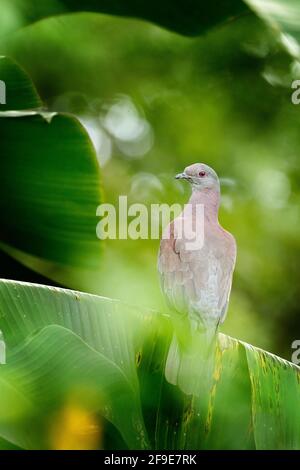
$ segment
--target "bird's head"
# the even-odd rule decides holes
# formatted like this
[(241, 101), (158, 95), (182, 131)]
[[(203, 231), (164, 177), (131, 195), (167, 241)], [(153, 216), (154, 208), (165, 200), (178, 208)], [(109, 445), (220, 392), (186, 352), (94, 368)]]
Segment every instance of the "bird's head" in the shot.
[(193, 189), (196, 190), (210, 189), (214, 189), (219, 191), (220, 187), (219, 179), (215, 171), (207, 165), (202, 163), (196, 163), (185, 168), (183, 173), (176, 175), (175, 179), (182, 179), (186, 180), (191, 184)]

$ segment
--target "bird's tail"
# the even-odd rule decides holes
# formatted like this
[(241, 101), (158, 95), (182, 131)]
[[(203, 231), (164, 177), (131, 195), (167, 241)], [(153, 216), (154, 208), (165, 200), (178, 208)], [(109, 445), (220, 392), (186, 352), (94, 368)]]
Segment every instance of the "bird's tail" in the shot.
[(179, 387), (184, 393), (198, 395), (210, 386), (212, 380), (215, 363), (215, 355), (217, 336), (215, 328), (202, 331), (196, 330), (190, 333), (188, 337), (183, 341), (178, 334), (174, 333), (172, 341), (169, 350), (165, 368), (165, 375), (168, 382)]

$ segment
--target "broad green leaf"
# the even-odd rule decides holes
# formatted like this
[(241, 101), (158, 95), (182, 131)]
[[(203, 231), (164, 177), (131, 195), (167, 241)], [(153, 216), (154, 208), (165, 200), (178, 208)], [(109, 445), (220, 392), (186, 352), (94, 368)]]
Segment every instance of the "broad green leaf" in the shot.
[(2, 330), (7, 347), (15, 347), (36, 331), (50, 325), (57, 325), (67, 328), (80, 337), (92, 348), (103, 354), (121, 368), (130, 382), (136, 386), (138, 382), (136, 374), (134, 346), (132, 338), (134, 330), (133, 313), (129, 307), (116, 301), (74, 291), (4, 280), (0, 284), (0, 329)]
[(300, 449), (300, 368), (295, 366), (287, 361), (261, 350), (245, 344), (245, 348), (248, 362), (253, 395), (252, 404), (253, 423), (255, 440), (257, 449), (272, 449), (276, 448), (291, 449)]
[(287, 51), (293, 56), (300, 59), (300, 4), (298, 0), (245, 0), (251, 9), (268, 24), (274, 29), (274, 31), (280, 34), (280, 38)]
[(48, 119), (41, 114), (29, 113), (11, 114), (0, 114), (0, 136), (2, 152), (0, 182), (1, 238), (3, 242), (25, 252), (58, 264), (70, 266), (96, 266), (99, 261), (99, 242), (96, 237), (96, 209), (100, 199), (99, 171), (92, 146), (86, 133), (77, 120), (69, 116), (55, 115)]
[[(11, 110), (0, 112), (0, 130), (1, 152), (0, 175), (0, 209), (2, 213), (0, 241), (1, 248), (14, 257), (31, 268), (49, 277), (53, 277), (63, 283), (77, 286), (84, 273), (98, 270), (100, 262), (100, 243), (96, 236), (96, 209), (101, 200), (99, 167), (94, 149), (86, 131), (73, 116), (23, 109), (40, 106), (40, 101), (29, 79), (17, 65), (6, 59), (0, 59), (0, 71), (5, 78), (8, 92), (6, 108)], [(14, 93), (18, 93), (18, 98), (14, 98)]]
[[(74, 409), (79, 409), (85, 412), (87, 416), (94, 416), (99, 412), (119, 429), (125, 442), (132, 448), (142, 448), (147, 445), (139, 403), (139, 398), (131, 384), (117, 364), (90, 347), (71, 331), (60, 326), (51, 325), (31, 336), (18, 346), (11, 349), (7, 359), (7, 365), (0, 369), (0, 381), (1, 403), (4, 409), (0, 409), (0, 433), (6, 438), (25, 448), (43, 448), (51, 446), (51, 428), (48, 423), (55, 420), (55, 414), (61, 407), (68, 406), (70, 402)], [(13, 419), (8, 420), (7, 410), (13, 410)], [(24, 414), (24, 403), (30, 403), (29, 411)], [(10, 429), (10, 435), (7, 436), (7, 421), (12, 422)], [(8, 386), (13, 393), (9, 395), (5, 392)], [(102, 427), (100, 418), (98, 426)]]
[[(65, 390), (70, 390), (86, 376), (82, 368), (79, 375), (73, 374), (72, 360), (83, 367), (87, 358), (86, 369), (87, 377), (94, 359), (88, 360), (93, 354), (104, 362), (100, 388), (118, 411), (114, 386), (119, 380), (118, 370), (132, 390), (136, 407), (123, 409), (124, 421), (110, 419), (130, 449), (137, 444), (129, 441), (130, 432), (126, 422), (135, 423), (140, 432), (136, 436), (151, 448), (164, 449), (300, 449), (299, 421), (300, 368), (273, 355), (231, 338), (220, 334), (213, 359), (213, 371), (205, 382), (195, 380), (201, 371), (195, 361), (185, 374), (185, 380), (196, 387), (189, 395), (184, 390), (179, 376), (177, 386), (166, 381), (165, 368), (173, 332), (169, 317), (154, 312), (140, 311), (117, 301), (61, 289), (3, 280), (0, 284), (0, 327), (3, 332), (8, 352), (8, 366), (12, 371), (10, 377), (22, 385), (28, 380), (29, 402), (44, 407), (54, 407)], [(0, 434), (3, 438), (22, 446), (20, 441), (11, 439), (12, 429), (7, 422)], [(2, 365), (0, 369), (0, 378), (9, 382)], [(127, 400), (125, 390), (118, 394)], [(139, 417), (138, 421), (128, 419), (134, 415)], [(141, 402), (143, 418), (138, 414)], [(22, 416), (23, 432), (26, 415)], [(41, 373), (41, 369), (48, 369), (46, 374)], [(147, 431), (142, 427), (144, 419)], [(40, 430), (38, 419), (35, 426)], [(147, 442), (146, 433), (151, 442)], [(20, 411), (27, 408), (20, 406)]]
[(0, 57), (0, 79), (5, 83), (6, 93), (6, 104), (0, 104), (0, 111), (11, 110), (21, 110), (41, 107), (42, 103), (30, 79), (22, 68), (10, 59), (6, 57)]
[(61, 0), (57, 2), (33, 2), (29, 0), (13, 0), (12, 4), (17, 16), (21, 18), (23, 24), (31, 23), (40, 19), (53, 15), (83, 11), (105, 13), (120, 16), (142, 18), (185, 35), (191, 36), (198, 35), (215, 26), (232, 20), (246, 14), (253, 12), (280, 34), (282, 42), (293, 56), (300, 58), (300, 28), (299, 24), (300, 12), (300, 6), (298, 0), (232, 0), (224, 2), (206, 2), (195, 0), (173, 2), (169, 0), (163, 2), (156, 0), (149, 2), (138, 2), (134, 0), (123, 2), (119, 0), (87, 0), (83, 2), (79, 0)]
[[(31, 285), (4, 280), (1, 284), (0, 303), (0, 327), (3, 332), (8, 351), (13, 350), (34, 333), (50, 325), (54, 325), (66, 328), (78, 336), (84, 341), (86, 348), (90, 348), (105, 358), (114, 367), (118, 369), (135, 396), (131, 396), (129, 401), (136, 406), (136, 410), (132, 410), (125, 400), (124, 392), (116, 394), (122, 398), (122, 406), (123, 415), (118, 416), (118, 420), (125, 419), (124, 427), (118, 426), (119, 431), (129, 447), (145, 447), (147, 438), (143, 426), (142, 418), (136, 415), (139, 405), (139, 391), (135, 362), (135, 354), (133, 338), (133, 312), (126, 305), (103, 298), (68, 290), (46, 287)], [(59, 375), (52, 381), (57, 383), (57, 388), (61, 387), (60, 380), (68, 372), (60, 370)], [(44, 356), (50, 360), (51, 351), (58, 351), (58, 345), (53, 345)], [(27, 443), (14, 442), (25, 447), (34, 447), (33, 442)], [(28, 380), (32, 379), (33, 371), (29, 366)], [(70, 354), (67, 349), (59, 354), (64, 357)], [(130, 439), (135, 439), (135, 445), (129, 443)], [(80, 377), (82, 371), (78, 377), (78, 385), (80, 385)], [(8, 354), (8, 364), (10, 364), (10, 358)], [(135, 425), (135, 433), (131, 427)], [(43, 385), (39, 384), (38, 388), (41, 389)], [(65, 345), (65, 339), (60, 343)], [(58, 370), (58, 366), (55, 366), (54, 370)], [(45, 341), (44, 348), (48, 347)], [(24, 365), (26, 371), (28, 366)], [(7, 434), (3, 437), (8, 438)]]
[(21, 448), (17, 446), (16, 446), (10, 442), (1, 438), (0, 439), (0, 450), (21, 450)]
[[(255, 448), (252, 424), (251, 397), (251, 386), (246, 356), (244, 350), (236, 340), (220, 335), (214, 360), (214, 366), (210, 376), (203, 378), (197, 366), (201, 360), (201, 356), (197, 357), (192, 366), (187, 369), (190, 375), (184, 374), (185, 381), (194, 384), (194, 393), (185, 393), (182, 387), (182, 379), (177, 386), (171, 385), (165, 380), (165, 365), (168, 357), (169, 341), (161, 341), (166, 329), (161, 326), (162, 318), (156, 320), (156, 325), (150, 329), (149, 335), (140, 351), (141, 362), (139, 368), (142, 398), (148, 417), (156, 415), (156, 421), (151, 423), (150, 436), (154, 436), (153, 447), (157, 449), (251, 449)], [(195, 375), (201, 379), (195, 381)], [(161, 390), (159, 394), (155, 393), (157, 389)]]

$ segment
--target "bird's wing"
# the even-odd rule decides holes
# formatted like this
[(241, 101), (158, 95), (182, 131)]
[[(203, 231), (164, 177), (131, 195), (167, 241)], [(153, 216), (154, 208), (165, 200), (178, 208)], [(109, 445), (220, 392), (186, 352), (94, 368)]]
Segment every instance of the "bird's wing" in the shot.
[[(201, 310), (205, 309), (205, 305), (207, 305), (207, 315), (212, 314), (216, 316), (216, 321), (223, 321), (225, 317), (231, 288), (232, 276), (234, 268), (236, 253), (236, 248), (234, 239), (231, 235), (226, 233), (224, 243), (218, 251), (215, 246), (210, 247), (205, 245), (204, 249), (196, 250), (186, 250), (186, 240), (176, 238), (176, 232), (173, 221), (167, 228), (165, 232), (167, 236), (161, 240), (158, 264), (158, 269), (160, 273), (162, 289), (172, 307), (182, 313), (188, 313), (201, 314)], [(215, 318), (211, 318), (212, 322)]]
[(230, 294), (232, 285), (232, 280), (236, 259), (236, 254), (237, 250), (236, 247), (236, 243), (234, 237), (227, 233), (227, 237), (229, 235), (229, 239), (228, 243), (227, 248), (224, 252), (222, 266), (222, 270), (220, 280), (220, 294), (219, 307), (221, 314), (220, 323), (223, 323), (226, 317), (229, 301)]
[(189, 313), (189, 306), (192, 302), (196, 302), (199, 296), (199, 289), (201, 288), (205, 275), (207, 261), (203, 257), (198, 251), (192, 251), (186, 250), (186, 241), (176, 236), (176, 230), (174, 226), (175, 221), (171, 222), (165, 231), (161, 241), (158, 262), (158, 270), (160, 274), (161, 284), (162, 290), (171, 306), (181, 313)]
[(158, 269), (160, 276), (162, 290), (172, 308), (183, 314), (186, 309), (184, 294), (184, 285), (189, 277), (188, 266), (180, 257), (180, 251), (176, 247), (176, 238), (174, 234), (174, 221), (169, 224), (164, 232), (160, 245), (160, 249), (158, 259)]

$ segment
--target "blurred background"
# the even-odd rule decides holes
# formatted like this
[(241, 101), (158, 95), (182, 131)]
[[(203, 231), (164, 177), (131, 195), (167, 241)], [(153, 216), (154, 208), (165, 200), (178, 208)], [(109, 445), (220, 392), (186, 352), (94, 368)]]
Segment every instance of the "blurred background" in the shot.
[[(117, 204), (119, 195), (128, 195), (130, 203), (185, 203), (190, 195), (188, 186), (174, 180), (174, 175), (191, 163), (204, 162), (213, 167), (223, 180), (220, 223), (235, 236), (239, 249), (228, 316), (222, 328), (223, 332), (290, 359), (292, 341), (300, 338), (300, 306), (299, 273), (300, 250), (299, 189), (300, 108), (291, 103), (291, 81), (300, 76), (299, 63), (291, 60), (264, 25), (250, 14), (197, 38), (187, 38), (142, 21), (91, 14), (75, 14), (46, 19), (1, 39), (0, 53), (10, 56), (21, 64), (30, 75), (46, 105), (53, 110), (74, 113), (87, 129), (94, 144), (102, 171), (103, 201)], [(105, 296), (121, 299), (144, 308), (166, 309), (160, 290), (156, 266), (159, 240), (110, 240), (103, 243), (102, 261), (99, 272), (83, 289)], [(35, 274), (15, 263), (11, 272), (6, 272), (3, 260), (1, 276), (40, 281)], [(98, 220), (95, 215), (95, 231)]]

